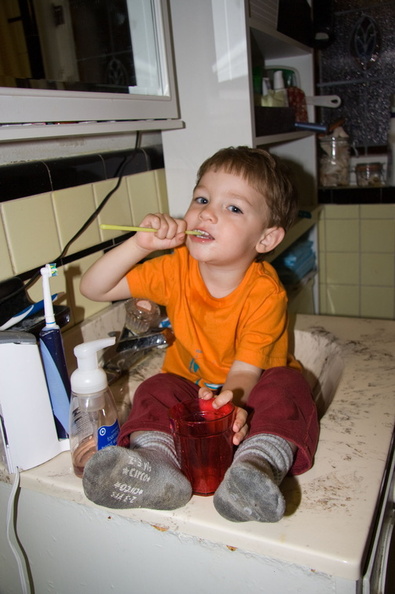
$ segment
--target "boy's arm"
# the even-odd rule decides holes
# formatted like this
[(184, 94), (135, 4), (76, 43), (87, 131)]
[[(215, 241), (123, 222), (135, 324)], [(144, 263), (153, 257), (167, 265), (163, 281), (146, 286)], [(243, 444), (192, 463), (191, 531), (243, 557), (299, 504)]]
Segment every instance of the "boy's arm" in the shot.
[(235, 405), (242, 406), (246, 404), (249, 394), (258, 381), (262, 373), (262, 369), (246, 363), (236, 360), (233, 363), (228, 373), (225, 383), (222, 388), (221, 393), (227, 390), (231, 390), (233, 394), (233, 401)]
[[(224, 385), (219, 395), (215, 397), (215, 408), (219, 408), (231, 400), (237, 408), (236, 417), (233, 427), (234, 434), (233, 439), (233, 443), (238, 446), (248, 433), (247, 416), (247, 411), (243, 408), (251, 391), (258, 381), (262, 373), (262, 369), (246, 363), (237, 360), (233, 362)], [(212, 398), (213, 394), (208, 388), (201, 388), (199, 391), (199, 397), (205, 399)]]
[(80, 290), (85, 297), (97, 301), (113, 301), (130, 298), (130, 290), (125, 276), (131, 268), (154, 251), (172, 249), (182, 244), (185, 240), (186, 221), (179, 219), (174, 219), (168, 215), (158, 214), (150, 214), (143, 219), (141, 226), (150, 227), (158, 231), (154, 232), (139, 232), (118, 246), (109, 251), (89, 268), (81, 279)]

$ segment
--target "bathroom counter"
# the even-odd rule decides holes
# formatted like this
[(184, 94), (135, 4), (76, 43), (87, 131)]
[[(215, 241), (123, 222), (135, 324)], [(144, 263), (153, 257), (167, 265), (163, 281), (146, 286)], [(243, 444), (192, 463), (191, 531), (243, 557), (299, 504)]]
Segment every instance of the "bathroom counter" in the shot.
[[(140, 509), (121, 511), (99, 508), (85, 498), (80, 479), (74, 476), (68, 451), (42, 465), (20, 474), (20, 489), (36, 491), (64, 501), (68, 501), (101, 511), (109, 518), (128, 518), (134, 525), (141, 523), (157, 529), (156, 534), (173, 534), (179, 539), (196, 540), (210, 547), (226, 547), (228, 551), (243, 551), (246, 555), (307, 568), (311, 572), (321, 573), (345, 580), (358, 580), (362, 574), (367, 545), (390, 449), (395, 419), (394, 378), (395, 356), (395, 321), (297, 315), (294, 329), (325, 338), (336, 347), (344, 366), (333, 400), (321, 420), (321, 434), (313, 468), (304, 475), (286, 478), (282, 487), (287, 503), (286, 516), (277, 524), (261, 524), (256, 522), (238, 523), (229, 522), (220, 516), (213, 507), (212, 498), (194, 496), (184, 508), (169, 512)], [(157, 353), (131, 382), (133, 386), (147, 374), (155, 373), (159, 367), (162, 355)], [(3, 481), (9, 481), (7, 475), (3, 473)]]

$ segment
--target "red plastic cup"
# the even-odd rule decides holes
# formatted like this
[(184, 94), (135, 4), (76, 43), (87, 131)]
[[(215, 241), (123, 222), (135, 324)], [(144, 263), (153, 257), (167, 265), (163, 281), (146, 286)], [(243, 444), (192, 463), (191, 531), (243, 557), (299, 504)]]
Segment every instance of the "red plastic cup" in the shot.
[(170, 419), (170, 424), (181, 469), (191, 483), (194, 494), (204, 496), (212, 495), (216, 491), (233, 459), (234, 449), (232, 441), (233, 435), (232, 427), (235, 419), (236, 410), (233, 404), (229, 403), (218, 409), (213, 409), (212, 402), (200, 399), (182, 402), (172, 407), (169, 413)]

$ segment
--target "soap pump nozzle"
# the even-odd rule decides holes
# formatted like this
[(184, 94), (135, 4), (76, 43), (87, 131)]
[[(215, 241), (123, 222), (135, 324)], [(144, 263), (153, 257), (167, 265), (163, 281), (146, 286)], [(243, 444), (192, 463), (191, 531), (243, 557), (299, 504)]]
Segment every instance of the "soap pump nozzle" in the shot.
[(107, 386), (107, 376), (104, 370), (99, 366), (97, 353), (101, 350), (115, 344), (115, 337), (110, 337), (88, 342), (77, 345), (74, 349), (74, 353), (77, 359), (78, 368), (73, 373), (71, 377), (71, 385), (73, 393), (82, 394), (93, 394), (105, 389)]

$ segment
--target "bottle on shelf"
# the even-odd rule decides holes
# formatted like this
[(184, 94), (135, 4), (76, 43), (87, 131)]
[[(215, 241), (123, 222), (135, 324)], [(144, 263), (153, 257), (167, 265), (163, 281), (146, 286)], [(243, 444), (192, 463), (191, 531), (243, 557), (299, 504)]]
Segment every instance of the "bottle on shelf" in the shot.
[(280, 70), (274, 72), (273, 86), (274, 92), (273, 106), (278, 107), (288, 107), (288, 98), (284, 83), (283, 72)]

